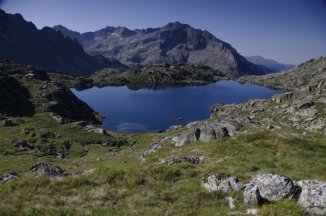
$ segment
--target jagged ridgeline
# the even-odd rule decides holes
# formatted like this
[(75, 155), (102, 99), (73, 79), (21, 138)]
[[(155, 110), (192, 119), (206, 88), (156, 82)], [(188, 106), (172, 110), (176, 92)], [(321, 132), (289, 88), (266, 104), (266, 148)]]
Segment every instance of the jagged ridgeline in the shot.
[(247, 74), (264, 74), (263, 70), (248, 61), (242, 56), (229, 44), (217, 38), (209, 32), (196, 29), (188, 25), (177, 22), (171, 23), (159, 28), (152, 28), (131, 30), (124, 27), (107, 27), (94, 32), (79, 33), (68, 29), (62, 26), (54, 26), (53, 28), (70, 38), (78, 40), (83, 46), (86, 52), (93, 55), (102, 55), (110, 58), (114, 58), (131, 67), (141, 67), (162, 64), (176, 64), (185, 63), (203, 66), (207, 66), (220, 71), (230, 76), (235, 77)]
[(127, 67), (116, 60), (104, 58), (103, 56), (92, 56), (84, 52), (82, 46), (75, 40), (69, 38), (65, 38), (62, 34), (48, 27), (38, 30), (33, 23), (25, 21), (20, 14), (8, 14), (0, 9), (0, 60), (11, 60), (23, 64), (27, 64), (47, 69), (53, 69), (61, 73), (63, 72), (84, 75), (94, 73), (96, 70), (108, 67), (115, 68), (124, 69)]

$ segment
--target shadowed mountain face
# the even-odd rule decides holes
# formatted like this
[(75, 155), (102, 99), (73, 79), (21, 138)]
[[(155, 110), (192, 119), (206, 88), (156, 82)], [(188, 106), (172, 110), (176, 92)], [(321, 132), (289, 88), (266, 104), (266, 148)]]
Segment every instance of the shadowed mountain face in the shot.
[(218, 39), (213, 35), (206, 31), (195, 29), (188, 25), (175, 22), (159, 28), (151, 28), (139, 30), (131, 30), (124, 27), (109, 27), (93, 32), (87, 32), (82, 34), (70, 30), (62, 26), (55, 26), (54, 29), (61, 32), (66, 36), (78, 40), (83, 46), (86, 52), (93, 55), (103, 55), (106, 57), (114, 58), (131, 67), (141, 67), (160, 64), (171, 64), (186, 63), (203, 66), (208, 66), (223, 72), (234, 77), (250, 74), (264, 74), (263, 70), (248, 61), (242, 56), (229, 44)]
[(245, 58), (247, 59), (247, 60), (259, 66), (263, 69), (267, 71), (277, 73), (275, 72), (285, 71), (294, 67), (295, 67), (295, 65), (287, 64), (283, 64), (271, 59), (266, 59), (260, 56), (250, 56)]
[(0, 59), (12, 60), (24, 64), (28, 64), (44, 68), (82, 75), (94, 73), (96, 70), (111, 66), (124, 67), (121, 63), (115, 60), (109, 60), (102, 57), (95, 57), (85, 53), (82, 47), (77, 41), (69, 38), (65, 38), (60, 32), (57, 32), (48, 27), (38, 30), (33, 23), (25, 21), (20, 14), (11, 15), (6, 13), (0, 9)]

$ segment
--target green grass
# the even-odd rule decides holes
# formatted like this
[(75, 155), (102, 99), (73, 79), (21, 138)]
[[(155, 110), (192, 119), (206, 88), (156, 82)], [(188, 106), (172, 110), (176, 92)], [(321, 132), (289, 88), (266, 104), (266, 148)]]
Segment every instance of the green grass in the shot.
[[(207, 172), (217, 173), (225, 177), (230, 176), (236, 176), (243, 182), (248, 182), (252, 176), (260, 173), (269, 172), (286, 175), (296, 180), (301, 179), (326, 179), (326, 138), (316, 134), (303, 135), (298, 132), (260, 131), (250, 134), (244, 134), (204, 144), (199, 142), (179, 147), (165, 146), (157, 152), (149, 155), (147, 162), (141, 163), (139, 159), (142, 152), (149, 147), (152, 140), (157, 135), (153, 134), (128, 135), (127, 139), (136, 144), (133, 152), (130, 145), (118, 147), (107, 147), (97, 143), (104, 138), (73, 127), (69, 124), (61, 125), (50, 119), (44, 114), (38, 114), (33, 118), (25, 118), (25, 125), (8, 128), (0, 128), (0, 150), (9, 152), (8, 156), (0, 156), (0, 173), (11, 171), (18, 171), (23, 178), (8, 183), (0, 187), (0, 215), (226, 215), (230, 211), (225, 197), (232, 195), (235, 199), (237, 207), (234, 211), (243, 211), (252, 207), (244, 205), (242, 192), (235, 192), (231, 194), (225, 194), (221, 192), (207, 192), (200, 185), (200, 178)], [(26, 154), (17, 151), (8, 144), (13, 137), (29, 138), (21, 133), (24, 127), (35, 128), (37, 134), (40, 127), (50, 129), (62, 135), (56, 142), (66, 139), (73, 139), (73, 147), (68, 151), (66, 159), (57, 159), (53, 157), (37, 154)], [(79, 172), (92, 168), (96, 168), (94, 172), (87, 176), (69, 176), (59, 180), (51, 180), (34, 176), (28, 169), (37, 162), (41, 155), (42, 160), (53, 163), (63, 168), (68, 172)], [(259, 215), (302, 215), (304, 210), (291, 199), (259, 207)], [(161, 157), (176, 157), (185, 155), (201, 155), (209, 157), (210, 161), (195, 165), (187, 163), (168, 165), (156, 164)], [(220, 163), (214, 162), (226, 157), (230, 158)], [(81, 152), (87, 149), (87, 154), (81, 157)], [(192, 152), (196, 148), (200, 153)]]

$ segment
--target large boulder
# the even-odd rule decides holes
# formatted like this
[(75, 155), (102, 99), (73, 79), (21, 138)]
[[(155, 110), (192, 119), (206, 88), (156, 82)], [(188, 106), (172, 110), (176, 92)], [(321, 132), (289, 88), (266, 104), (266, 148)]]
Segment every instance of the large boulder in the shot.
[(244, 192), (244, 203), (250, 205), (262, 205), (264, 202), (265, 201), (261, 196), (259, 192), (258, 186), (258, 182), (252, 181), (252, 182), (246, 185)]
[(37, 173), (39, 177), (40, 176), (55, 177), (59, 177), (64, 175), (64, 170), (61, 168), (57, 166), (50, 164), (42, 162), (39, 162), (30, 168), (31, 172)]
[(270, 173), (266, 173), (268, 174), (264, 174), (257, 176), (256, 176), (254, 181), (258, 181), (258, 187), (260, 195), (265, 199), (272, 202), (275, 201), (281, 200), (281, 199), (290, 197), (294, 193), (295, 189), (295, 185), (291, 179), (285, 176), (281, 175), (274, 175)]
[(298, 181), (297, 184), (300, 188), (301, 187), (302, 191), (299, 198), (298, 203), (304, 207), (305, 208), (309, 208), (312, 213), (322, 215), (326, 215), (326, 182), (314, 180), (301, 180), (303, 181)]
[(173, 137), (172, 141), (175, 145), (176, 146), (182, 146), (182, 145), (191, 143), (199, 140), (203, 142), (208, 142), (221, 138), (229, 136), (233, 136), (235, 133), (241, 129), (242, 125), (237, 122), (233, 121), (200, 121), (196, 122), (192, 122), (185, 126), (186, 130), (174, 137)]
[(260, 205), (264, 203), (264, 201), (269, 201), (271, 202), (276, 201), (293, 196), (296, 190), (296, 187), (291, 179), (285, 176), (281, 175), (276, 175), (269, 173), (260, 175), (254, 177), (252, 181), (246, 186), (244, 193), (244, 203), (254, 205)]

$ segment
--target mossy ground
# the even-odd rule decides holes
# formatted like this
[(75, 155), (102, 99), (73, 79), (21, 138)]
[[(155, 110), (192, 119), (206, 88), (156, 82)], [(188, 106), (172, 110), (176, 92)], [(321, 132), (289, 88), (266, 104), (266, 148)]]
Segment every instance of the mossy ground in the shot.
[[(157, 134), (134, 134), (127, 137), (132, 143), (136, 140), (135, 146), (108, 147), (97, 144), (101, 137), (76, 128), (69, 124), (63, 125), (59, 124), (44, 114), (38, 114), (32, 118), (24, 118), (25, 124), (9, 128), (0, 127), (0, 152), (8, 152), (7, 156), (0, 156), (0, 173), (12, 171), (19, 172), (22, 178), (8, 183), (0, 187), (0, 215), (227, 215), (230, 211), (225, 197), (230, 196), (235, 198), (237, 208), (233, 211), (242, 211), (252, 207), (244, 205), (242, 192), (235, 192), (231, 194), (226, 194), (222, 192), (208, 192), (200, 186), (200, 178), (207, 172), (217, 173), (223, 176), (236, 176), (243, 182), (247, 183), (252, 175), (267, 172), (286, 175), (296, 180), (303, 179), (326, 180), (326, 138), (316, 134), (304, 134), (278, 131), (267, 131), (263, 130), (250, 134), (241, 134), (233, 138), (228, 138), (208, 143), (202, 143), (198, 142), (180, 147), (166, 146), (155, 153), (149, 155), (147, 162), (141, 163), (139, 158), (142, 152), (149, 147), (152, 140)], [(10, 140), (15, 137), (25, 137), (21, 132), (25, 127), (32, 128), (47, 128), (57, 132), (62, 136), (56, 142), (66, 139), (74, 139), (73, 145), (65, 159), (56, 159), (55, 157), (38, 154), (28, 154), (16, 151), (10, 144)], [(62, 179), (53, 180), (43, 177), (36, 177), (28, 169), (40, 159), (60, 166), (68, 172), (79, 172), (95, 167), (95, 172), (87, 176), (69, 176)], [(304, 211), (294, 200), (285, 200), (280, 202), (274, 203), (259, 207), (259, 215), (303, 215)], [(170, 165), (162, 165), (157, 163), (158, 159), (164, 157), (186, 155), (201, 155), (209, 157), (211, 161), (198, 164), (182, 163)], [(219, 163), (215, 161), (228, 157), (225, 161)], [(87, 149), (87, 155), (82, 153)]]

